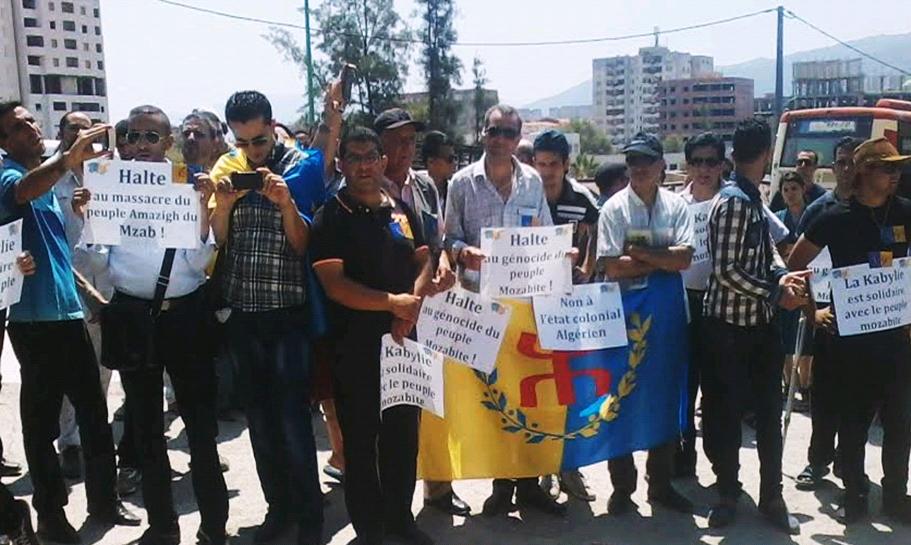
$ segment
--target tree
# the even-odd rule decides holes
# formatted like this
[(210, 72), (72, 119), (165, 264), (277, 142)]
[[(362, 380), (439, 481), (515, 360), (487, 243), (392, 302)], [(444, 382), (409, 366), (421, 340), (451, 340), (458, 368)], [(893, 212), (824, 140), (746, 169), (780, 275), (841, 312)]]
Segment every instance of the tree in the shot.
[(611, 153), (613, 149), (609, 139), (604, 132), (593, 125), (590, 121), (582, 119), (573, 119), (566, 125), (561, 128), (566, 132), (572, 132), (580, 134), (580, 150), (582, 154), (599, 155), (607, 155)]
[[(313, 12), (319, 29), (316, 48), (328, 58), (323, 62), (314, 62), (316, 78), (323, 88), (329, 79), (338, 74), (343, 63), (348, 62), (357, 66), (357, 81), (352, 90), (351, 104), (359, 108), (368, 122), (378, 113), (397, 104), (403, 88), (403, 81), (407, 74), (411, 35), (394, 8), (393, 0), (326, 0)], [(286, 30), (273, 28), (267, 37), (286, 58), (306, 71), (307, 61), (306, 52)]]
[(475, 57), (472, 64), (473, 90), (474, 130), (474, 142), (476, 143), (480, 141), (484, 123), (484, 116), (487, 110), (494, 105), (494, 101), (489, 98), (484, 87), (488, 81), (482, 62), (479, 57)]
[(571, 165), (571, 170), (575, 178), (580, 179), (588, 179), (593, 177), (596, 170), (599, 165), (592, 156), (581, 152), (576, 158)]
[(682, 152), (684, 147), (684, 143), (680, 137), (675, 135), (670, 135), (664, 139), (662, 144), (665, 152), (668, 153), (675, 153)]
[(420, 30), (422, 42), (421, 62), (427, 86), (428, 96), (428, 124), (433, 129), (452, 133), (457, 121), (459, 104), (453, 100), (451, 83), (461, 84), (461, 61), (450, 51), (457, 38), (453, 23), (455, 10), (453, 0), (417, 0), (423, 23)]

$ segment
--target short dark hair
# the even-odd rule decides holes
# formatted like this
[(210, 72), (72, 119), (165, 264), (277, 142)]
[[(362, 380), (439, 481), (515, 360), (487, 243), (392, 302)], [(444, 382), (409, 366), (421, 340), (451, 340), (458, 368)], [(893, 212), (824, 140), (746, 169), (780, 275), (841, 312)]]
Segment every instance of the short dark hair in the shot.
[(687, 161), (691, 160), (693, 153), (696, 148), (709, 147), (714, 150), (718, 159), (722, 161), (725, 157), (725, 147), (724, 142), (717, 134), (710, 132), (705, 132), (689, 139), (684, 146), (684, 153)]
[(751, 117), (740, 122), (736, 128), (733, 137), (733, 148), (732, 155), (735, 161), (740, 162), (749, 162), (754, 161), (759, 158), (762, 154), (767, 152), (771, 146), (771, 131), (768, 125), (765, 121)]
[(484, 119), (484, 127), (489, 126), (490, 119), (494, 112), (498, 112), (505, 117), (515, 117), (518, 121), (518, 130), (521, 131), (523, 124), (521, 116), (516, 108), (505, 104), (497, 104), (492, 106), (485, 112)]
[(275, 127), (276, 128), (280, 128), (284, 130), (289, 136), (293, 136), (295, 133), (286, 125), (282, 123), (276, 122)]
[(800, 174), (795, 171), (789, 171), (782, 175), (779, 186), (783, 187), (784, 183), (789, 182), (796, 183), (803, 187), (806, 185), (806, 181), (804, 179)]
[[(0, 102), (0, 118), (1, 118), (12, 112), (17, 108), (24, 106), (20, 101), (7, 101), (5, 102)], [(0, 136), (7, 136), (0, 128)]]
[(421, 150), (423, 160), (425, 164), (432, 158), (440, 157), (439, 156), (443, 147), (450, 146), (454, 146), (454, 142), (445, 133), (438, 131), (429, 131), (424, 135)]
[(66, 126), (68, 118), (73, 114), (79, 112), (75, 110), (73, 110), (66, 112), (61, 118), (58, 127), (59, 131), (63, 131)]
[(125, 137), (128, 132), (129, 127), (129, 123), (128, 119), (122, 119), (116, 123), (115, 128), (115, 134), (117, 138)]
[(835, 145), (833, 151), (833, 162), (838, 153), (839, 149), (845, 149), (853, 155), (854, 150), (863, 143), (864, 140), (860, 138), (848, 136), (844, 136)]
[(222, 135), (226, 135), (228, 131), (228, 128), (224, 122), (214, 113), (208, 110), (194, 109), (191, 113), (199, 116), (207, 120), (215, 127), (216, 131)]
[(380, 154), (383, 154), (382, 145), (380, 139), (376, 132), (369, 128), (361, 126), (355, 126), (350, 129), (342, 136), (339, 148), (339, 158), (344, 160), (347, 150), (347, 146), (353, 143), (373, 143)]
[(271, 104), (264, 94), (258, 91), (252, 90), (235, 92), (228, 100), (226, 104), (225, 111), (226, 120), (229, 124), (235, 122), (244, 123), (257, 119), (261, 119), (265, 122), (271, 122), (273, 117)]
[(170, 134), (171, 128), (170, 120), (164, 111), (158, 107), (151, 105), (143, 105), (131, 109), (127, 118), (130, 123), (135, 118), (141, 116), (151, 116), (158, 117), (163, 129), (166, 129), (166, 134)]
[(798, 154), (801, 153), (805, 153), (812, 154), (814, 159), (814, 165), (818, 165), (819, 159), (818, 153), (815, 151), (811, 149), (803, 149), (798, 152)]
[(191, 121), (195, 121), (207, 128), (210, 138), (215, 138), (218, 130), (214, 125), (211, 120), (195, 112), (186, 115), (181, 124), (181, 131), (185, 124)]
[(594, 181), (600, 192), (604, 193), (614, 184), (620, 179), (627, 175), (627, 167), (625, 163), (604, 163), (597, 168), (594, 177)]
[(537, 136), (533, 143), (533, 149), (534, 153), (540, 152), (547, 152), (554, 153), (560, 156), (561, 160), (565, 162), (569, 159), (570, 153), (570, 146), (565, 136), (562, 132), (552, 129), (548, 129)]

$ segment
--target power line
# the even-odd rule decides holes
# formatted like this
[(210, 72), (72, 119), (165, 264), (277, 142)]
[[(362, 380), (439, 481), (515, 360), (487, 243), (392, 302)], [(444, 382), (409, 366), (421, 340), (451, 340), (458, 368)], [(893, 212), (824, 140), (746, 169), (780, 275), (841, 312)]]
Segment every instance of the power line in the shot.
[[(565, 45), (585, 44), (627, 40), (654, 36), (656, 31), (624, 35), (593, 38), (544, 41), (499, 42), (455, 42), (453, 46), (470, 47), (519, 47)], [(173, 0), (158, 0), (160, 3), (227, 18), (249, 22), (264, 24), (284, 28), (291, 28), (301, 30), (306, 29), (303, 25), (244, 16), (202, 7)], [(776, 7), (754, 12), (698, 24), (658, 31), (659, 34), (671, 34), (704, 28), (728, 23), (776, 11)], [(389, 37), (377, 37), (378, 40), (422, 44), (422, 40), (416, 39)], [(318, 34), (325, 33), (322, 29), (311, 27), (311, 32)]]
[(789, 17), (793, 18), (834, 41), (868, 59), (906, 75), (911, 75), (911, 72), (889, 63), (866, 52), (838, 38), (797, 15), (793, 11), (785, 10)]

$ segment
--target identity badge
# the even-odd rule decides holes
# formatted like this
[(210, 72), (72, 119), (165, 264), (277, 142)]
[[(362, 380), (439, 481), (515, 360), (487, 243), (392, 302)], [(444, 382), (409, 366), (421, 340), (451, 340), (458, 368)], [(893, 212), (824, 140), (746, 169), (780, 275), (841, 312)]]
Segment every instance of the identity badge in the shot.
[(873, 268), (892, 267), (893, 253), (890, 251), (877, 251), (875, 252), (869, 252), (868, 256), (869, 266)]
[(905, 243), (907, 242), (905, 226), (903, 225), (898, 225), (896, 226), (892, 226), (892, 230), (893, 238), (896, 243)]
[(414, 239), (410, 224), (407, 217), (403, 214), (398, 214), (394, 213), (391, 217), (392, 220), (389, 224), (390, 231), (396, 239), (406, 238), (410, 240)]
[(530, 207), (518, 207), (518, 213), (520, 217), (519, 225), (523, 227), (529, 227), (534, 225), (534, 220), (537, 215), (537, 209)]

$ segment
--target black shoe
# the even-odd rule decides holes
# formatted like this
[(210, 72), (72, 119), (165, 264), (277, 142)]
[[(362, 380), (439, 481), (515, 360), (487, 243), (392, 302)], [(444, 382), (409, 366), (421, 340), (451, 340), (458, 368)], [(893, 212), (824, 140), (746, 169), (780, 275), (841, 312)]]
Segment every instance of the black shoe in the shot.
[(911, 497), (907, 496), (900, 496), (896, 498), (886, 498), (884, 495), (883, 502), (883, 512), (886, 516), (895, 520), (903, 524), (911, 524)]
[(13, 507), (20, 519), (19, 526), (11, 533), (7, 536), (11, 540), (9, 545), (40, 545), (32, 526), (31, 517), (31, 512), (28, 503), (23, 500), (15, 500)]
[(280, 512), (276, 510), (270, 509), (266, 514), (263, 522), (256, 530), (254, 534), (254, 542), (258, 544), (270, 542), (280, 536), (289, 526), (289, 518), (285, 512)]
[(836, 518), (841, 524), (848, 525), (858, 522), (867, 517), (869, 509), (867, 497), (862, 496), (845, 494), (841, 500), (839, 509), (836, 512)]
[(82, 478), (82, 463), (81, 448), (77, 446), (68, 446), (63, 449), (59, 455), (62, 473), (65, 478), (71, 480), (77, 480)]
[(0, 477), (15, 477), (21, 475), (22, 471), (21, 465), (10, 461), (4, 458), (0, 458)]
[(148, 528), (142, 535), (136, 545), (180, 545), (180, 531), (179, 526), (175, 526), (165, 529)]
[(120, 526), (128, 526), (133, 527), (141, 525), (141, 519), (127, 508), (119, 499), (113, 506), (107, 509), (99, 511), (90, 511), (89, 518), (94, 522), (105, 525)]
[(519, 507), (536, 509), (545, 513), (561, 517), (566, 516), (567, 512), (567, 508), (565, 503), (559, 503), (536, 484), (527, 488), (521, 487), (517, 488), (516, 495), (516, 502)]
[(638, 506), (632, 501), (629, 495), (616, 492), (614, 492), (609, 499), (607, 506), (607, 514), (614, 516), (620, 516), (636, 510)]
[(710, 510), (708, 518), (708, 526), (712, 528), (723, 528), (728, 526), (733, 523), (736, 517), (737, 509), (736, 500), (730, 499), (722, 499), (720, 503), (715, 506)]
[(659, 504), (666, 508), (682, 513), (691, 514), (694, 508), (693, 503), (671, 486), (666, 486), (654, 491), (650, 489), (648, 493), (648, 501)]
[(116, 489), (119, 497), (126, 497), (136, 493), (140, 488), (142, 480), (142, 474), (139, 469), (127, 467), (121, 467), (118, 471)]
[(389, 536), (408, 545), (434, 545), (434, 540), (427, 534), (418, 528), (414, 523), (401, 529), (397, 529), (389, 531)]
[(799, 490), (806, 491), (816, 490), (822, 482), (824, 478), (829, 472), (829, 468), (809, 465), (796, 477), (796, 483), (795, 487)]
[(424, 505), (438, 510), (450, 515), (465, 517), (470, 516), (471, 508), (452, 491), (438, 497), (424, 500)]
[(495, 483), (493, 489), (491, 496), (485, 500), (482, 510), (482, 515), (490, 517), (508, 513), (515, 510), (516, 507), (512, 501), (514, 486), (511, 482), (509, 485), (499, 485)]
[(223, 530), (219, 532), (208, 532), (202, 529), (199, 529), (196, 535), (197, 541), (197, 545), (225, 545), (229, 542), (227, 534)]
[(760, 512), (776, 527), (786, 532), (791, 535), (799, 535), (800, 531), (799, 521), (795, 517), (790, 514), (782, 497), (779, 496), (767, 501), (760, 500), (759, 507)]
[(79, 535), (73, 527), (68, 521), (62, 509), (52, 514), (44, 515), (39, 514), (37, 530), (37, 534), (42, 540), (66, 544), (79, 544), (81, 541)]
[(323, 530), (322, 525), (313, 525), (307, 522), (302, 521), (299, 525), (297, 540), (297, 545), (323, 545)]

